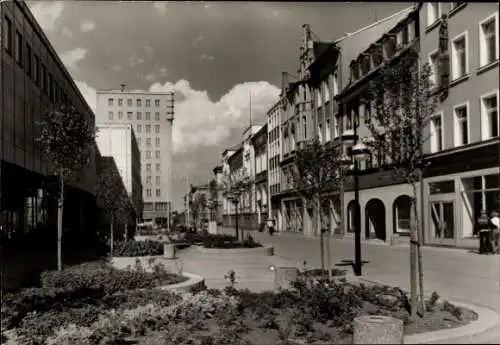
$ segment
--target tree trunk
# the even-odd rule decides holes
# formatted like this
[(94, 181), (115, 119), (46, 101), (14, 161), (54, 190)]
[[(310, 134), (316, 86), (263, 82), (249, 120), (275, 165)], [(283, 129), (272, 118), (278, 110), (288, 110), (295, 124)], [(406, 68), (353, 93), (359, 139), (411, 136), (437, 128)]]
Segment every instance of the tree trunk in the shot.
[(416, 253), (417, 255), (416, 245), (418, 242), (418, 236), (416, 226), (415, 204), (416, 205), (415, 197), (413, 197), (411, 201), (412, 203), (411, 212), (411, 216), (410, 218), (412, 223), (411, 227), (410, 250), (410, 282), (411, 304), (411, 317), (414, 323), (416, 321), (417, 315), (418, 296), (417, 287), (417, 274)]
[(423, 234), (420, 227), (417, 204), (416, 203), (417, 189), (414, 182), (412, 185), (414, 197), (413, 207), (413, 211), (415, 219), (415, 227), (417, 235), (417, 258), (419, 285), (419, 289), (420, 307), (422, 315), (425, 313), (424, 292), (423, 264), (422, 259), (422, 253), (421, 248), (423, 241)]
[(319, 196), (318, 201), (319, 199), (318, 206), (319, 204), (317, 215), (316, 226), (319, 231), (320, 237), (320, 243), (321, 249), (320, 247), (321, 265), (322, 273), (324, 276), (325, 270), (325, 265), (324, 244), (324, 236), (323, 232), (321, 228), (321, 200)]
[(57, 229), (57, 265), (59, 271), (63, 270), (62, 269), (62, 244), (63, 222), (64, 200), (64, 182), (61, 176), (60, 179), (60, 194), (58, 200), (58, 206)]
[(113, 214), (111, 214), (110, 225), (110, 256), (113, 257), (113, 253), (114, 239), (114, 230), (113, 232), (114, 225), (113, 227), (114, 219)]
[[(330, 237), (331, 221), (331, 217), (329, 213), (330, 218), (330, 222), (329, 220), (330, 225), (328, 230), (327, 233), (328, 235), (326, 241), (326, 260), (328, 272), (328, 277), (330, 282), (332, 279), (332, 266), (330, 248)], [(331, 212), (330, 207), (330, 203), (329, 206), (329, 212)]]

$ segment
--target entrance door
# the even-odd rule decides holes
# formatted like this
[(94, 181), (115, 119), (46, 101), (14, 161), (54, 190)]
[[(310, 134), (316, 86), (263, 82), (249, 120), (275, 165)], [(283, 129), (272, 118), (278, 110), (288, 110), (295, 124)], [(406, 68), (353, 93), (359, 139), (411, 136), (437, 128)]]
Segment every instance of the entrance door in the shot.
[(438, 201), (430, 201), (430, 232), (429, 241), (438, 244), (446, 244), (451, 245), (455, 243), (455, 232), (454, 201), (448, 200), (442, 200)]

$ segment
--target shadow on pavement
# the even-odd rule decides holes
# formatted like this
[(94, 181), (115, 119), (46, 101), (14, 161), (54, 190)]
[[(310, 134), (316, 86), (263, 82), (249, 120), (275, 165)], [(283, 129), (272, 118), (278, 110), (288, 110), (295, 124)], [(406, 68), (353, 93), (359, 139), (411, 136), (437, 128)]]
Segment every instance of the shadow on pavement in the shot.
[[(352, 272), (355, 272), (354, 261), (355, 260), (349, 259), (344, 259), (340, 262), (335, 264), (335, 266), (339, 267), (343, 267), (350, 266), (352, 270)], [(370, 261), (362, 260), (361, 264), (362, 264), (363, 267), (366, 264), (370, 263)]]

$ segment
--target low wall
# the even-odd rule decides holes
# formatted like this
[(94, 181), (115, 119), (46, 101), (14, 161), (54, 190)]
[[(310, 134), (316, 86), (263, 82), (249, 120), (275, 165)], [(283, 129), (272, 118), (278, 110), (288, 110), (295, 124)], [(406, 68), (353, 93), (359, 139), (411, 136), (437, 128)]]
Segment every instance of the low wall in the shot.
[(233, 248), (229, 249), (215, 248), (205, 248), (198, 245), (193, 246), (198, 253), (207, 254), (243, 254), (247, 255), (251, 254), (258, 255), (267, 255), (270, 248), (274, 247), (270, 245), (263, 245), (262, 247), (248, 248)]
[(139, 242), (142, 241), (146, 241), (150, 240), (155, 241), (163, 241), (168, 238), (164, 235), (135, 235), (134, 238), (134, 240)]
[[(183, 276), (189, 279), (180, 283), (162, 286), (158, 288), (165, 290), (177, 290), (189, 292), (194, 292), (202, 290), (205, 288), (205, 279), (198, 275), (186, 272), (178, 272), (182, 267), (178, 260), (174, 259), (172, 260), (166, 259), (162, 256), (143, 256), (139, 257), (113, 257), (111, 261), (112, 266), (117, 269), (125, 269), (129, 266), (134, 270), (138, 258), (141, 263), (141, 266), (147, 271), (151, 272), (155, 264), (163, 264), (166, 270)], [(150, 259), (154, 259), (151, 265), (149, 263)]]

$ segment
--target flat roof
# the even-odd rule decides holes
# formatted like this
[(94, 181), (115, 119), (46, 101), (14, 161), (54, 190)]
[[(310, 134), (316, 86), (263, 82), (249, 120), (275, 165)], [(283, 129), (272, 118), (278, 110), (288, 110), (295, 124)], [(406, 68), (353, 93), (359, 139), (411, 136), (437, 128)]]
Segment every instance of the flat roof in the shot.
[(118, 89), (113, 89), (105, 90), (107, 89), (96, 90), (96, 94), (122, 94), (126, 95), (127, 94), (136, 95), (140, 94), (147, 95), (172, 95), (174, 94), (174, 90), (165, 92), (150, 92), (142, 90), (126, 90), (122, 91)]

